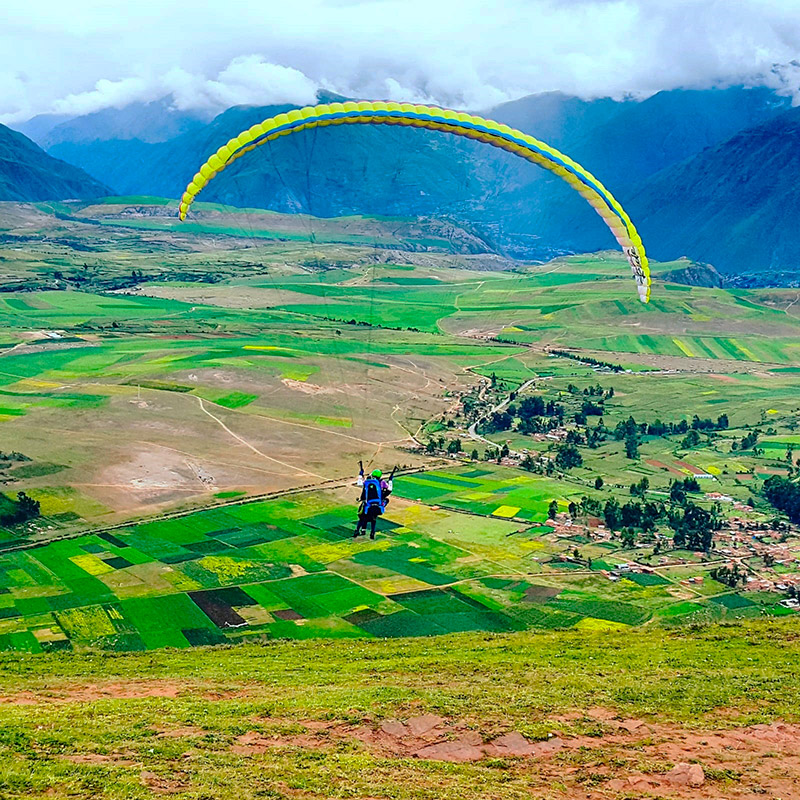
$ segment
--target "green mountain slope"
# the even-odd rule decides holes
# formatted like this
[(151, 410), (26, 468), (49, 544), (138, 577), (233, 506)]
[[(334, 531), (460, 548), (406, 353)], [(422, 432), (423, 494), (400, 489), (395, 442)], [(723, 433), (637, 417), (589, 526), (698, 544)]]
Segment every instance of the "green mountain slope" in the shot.
[(22, 134), (0, 125), (0, 200), (27, 201), (92, 198), (108, 194), (110, 190), (99, 181), (91, 177), (81, 169), (52, 157)]

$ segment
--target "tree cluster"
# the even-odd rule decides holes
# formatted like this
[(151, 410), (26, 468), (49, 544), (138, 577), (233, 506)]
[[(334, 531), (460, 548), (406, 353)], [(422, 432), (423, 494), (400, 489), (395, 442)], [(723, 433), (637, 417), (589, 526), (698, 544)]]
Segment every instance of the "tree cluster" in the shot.
[(800, 484), (782, 476), (774, 475), (766, 479), (762, 488), (763, 495), (773, 507), (785, 513), (792, 522), (800, 524)]
[(8, 511), (0, 515), (0, 525), (7, 526), (22, 523), (40, 516), (40, 503), (27, 495), (24, 491), (17, 492), (17, 500), (13, 502), (13, 510)]
[(720, 525), (716, 515), (691, 502), (687, 502), (683, 509), (671, 509), (667, 515), (668, 523), (674, 532), (673, 542), (675, 547), (707, 552), (711, 549), (714, 531), (719, 529)]
[(8, 452), (0, 451), (0, 462), (30, 462), (31, 458), (17, 451), (12, 451)]
[(599, 360), (589, 356), (582, 356), (568, 351), (558, 350), (552, 350), (551, 352), (556, 355), (590, 365), (610, 370), (614, 372), (622, 372), (625, 370), (621, 365)]
[(575, 467), (580, 467), (583, 463), (583, 459), (580, 452), (574, 444), (568, 443), (560, 446), (557, 450), (555, 458), (555, 464), (561, 471), (567, 471)]
[(621, 505), (615, 498), (609, 498), (602, 507), (602, 513), (606, 527), (612, 531), (619, 531), (624, 529), (630, 531), (637, 529), (646, 532), (654, 532), (658, 522), (665, 514), (663, 505), (646, 501), (642, 503), (631, 501)]
[(722, 566), (711, 570), (710, 575), (712, 579), (732, 588), (737, 588), (740, 583), (744, 583), (747, 577), (746, 572), (742, 571), (738, 563), (734, 563), (732, 567)]
[(758, 431), (752, 431), (747, 434), (738, 442), (734, 441), (732, 444), (732, 449), (734, 450), (738, 449), (743, 451), (748, 450), (754, 450), (758, 441)]
[(687, 499), (687, 493), (694, 492), (700, 492), (701, 488), (696, 478), (691, 476), (681, 480), (676, 480), (670, 483), (670, 498), (671, 502), (680, 505), (685, 503)]

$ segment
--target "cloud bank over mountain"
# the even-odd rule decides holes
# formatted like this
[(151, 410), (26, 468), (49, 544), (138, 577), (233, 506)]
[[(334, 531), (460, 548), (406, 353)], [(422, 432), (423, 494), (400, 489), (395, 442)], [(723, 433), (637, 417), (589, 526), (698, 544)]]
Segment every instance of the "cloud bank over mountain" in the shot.
[(800, 9), (795, 0), (558, 0), (295, 0), (291, 3), (265, 3), (260, 0), (229, 0), (223, 5), (205, 0), (181, 4), (142, 0), (134, 4), (109, 4), (101, 0), (43, 0), (35, 5), (15, 4), (4, 12), (4, 25), (0, 33), (0, 122), (16, 122), (40, 113), (80, 114), (173, 95), (177, 108), (219, 111), (233, 104), (307, 103), (320, 88), (358, 97), (417, 100), (461, 107), (484, 108), (534, 92), (557, 90), (582, 97), (648, 96), (662, 89), (753, 83), (800, 95), (800, 66), (791, 63), (800, 49)]

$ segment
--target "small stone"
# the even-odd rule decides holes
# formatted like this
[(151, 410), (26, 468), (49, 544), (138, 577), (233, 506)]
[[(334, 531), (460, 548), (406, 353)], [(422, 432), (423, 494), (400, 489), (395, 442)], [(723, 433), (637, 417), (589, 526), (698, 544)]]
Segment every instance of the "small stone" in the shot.
[(630, 720), (626, 720), (620, 723), (619, 727), (629, 732), (629, 733), (633, 733), (637, 731), (644, 726), (644, 722), (641, 720), (632, 719)]
[(421, 749), (414, 754), (418, 758), (432, 760), (444, 761), (456, 763), (462, 763), (480, 760), (484, 755), (483, 750), (479, 748), (460, 741), (453, 741), (430, 745)]
[(669, 784), (679, 786), (689, 786), (696, 787), (705, 784), (705, 775), (702, 766), (698, 764), (691, 764), (683, 762), (678, 764), (666, 774), (665, 779)]
[(546, 741), (533, 743), (536, 755), (544, 755), (553, 753), (561, 750), (564, 746), (564, 742), (559, 738), (552, 738)]
[(501, 755), (516, 757), (521, 757), (531, 755), (536, 752), (536, 746), (530, 742), (518, 732), (513, 731), (497, 738), (492, 741), (491, 746), (494, 753)]
[(408, 719), (407, 726), (412, 736), (419, 737), (442, 725), (444, 722), (443, 718), (432, 714), (428, 714)]
[(382, 720), (380, 728), (383, 733), (395, 737), (403, 737), (408, 735), (408, 729), (406, 725), (397, 720), (392, 719)]
[(475, 731), (467, 731), (458, 738), (458, 741), (471, 746), (478, 747), (482, 746), (483, 742), (483, 738), (479, 732)]

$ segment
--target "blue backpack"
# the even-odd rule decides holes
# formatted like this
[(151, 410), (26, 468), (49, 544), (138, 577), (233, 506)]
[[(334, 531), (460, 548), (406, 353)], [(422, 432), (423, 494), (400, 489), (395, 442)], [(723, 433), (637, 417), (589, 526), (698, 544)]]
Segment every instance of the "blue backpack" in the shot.
[(385, 507), (380, 480), (370, 477), (364, 483), (365, 511), (377, 506), (380, 510), (379, 513), (383, 514)]

